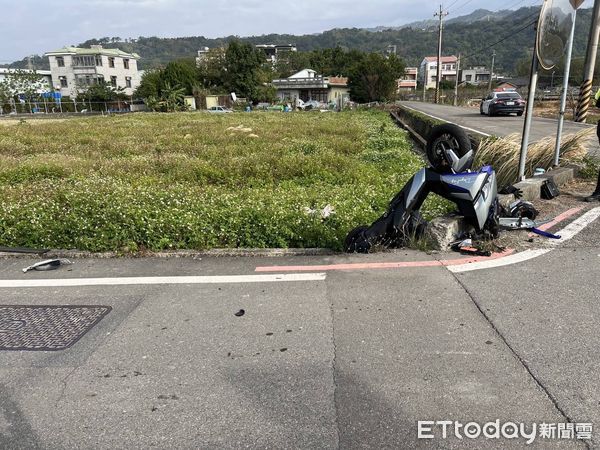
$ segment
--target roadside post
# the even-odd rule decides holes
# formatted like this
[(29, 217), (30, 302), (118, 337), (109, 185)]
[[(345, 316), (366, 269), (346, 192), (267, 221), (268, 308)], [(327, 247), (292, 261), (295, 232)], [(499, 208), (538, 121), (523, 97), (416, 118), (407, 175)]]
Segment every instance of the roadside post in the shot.
[(570, 68), (572, 56), (572, 51), (574, 38), (577, 13), (577, 10), (585, 0), (570, 0), (570, 6), (572, 7), (571, 18), (571, 27), (567, 47), (567, 53), (565, 61), (563, 84), (561, 95), (561, 100), (559, 112), (557, 134), (556, 138), (554, 162), (554, 166), (559, 166), (560, 160), (560, 150), (566, 103), (567, 92), (569, 86)]
[(568, 4), (569, 0), (544, 0), (537, 23), (535, 48), (533, 52), (526, 111), (521, 143), (518, 178), (520, 182), (525, 179), (525, 171), (529, 140), (538, 75), (538, 67), (548, 70), (553, 68), (563, 55), (566, 39), (564, 27), (561, 26), (566, 18), (558, 14), (562, 12), (562, 8), (558, 8), (557, 5)]

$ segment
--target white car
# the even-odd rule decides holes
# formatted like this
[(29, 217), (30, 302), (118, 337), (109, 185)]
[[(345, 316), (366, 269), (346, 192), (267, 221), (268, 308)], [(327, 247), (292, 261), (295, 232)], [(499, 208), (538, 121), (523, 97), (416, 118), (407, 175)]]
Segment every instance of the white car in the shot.
[(230, 109), (222, 106), (214, 106), (208, 109), (209, 114), (210, 113), (233, 113), (233, 110)]

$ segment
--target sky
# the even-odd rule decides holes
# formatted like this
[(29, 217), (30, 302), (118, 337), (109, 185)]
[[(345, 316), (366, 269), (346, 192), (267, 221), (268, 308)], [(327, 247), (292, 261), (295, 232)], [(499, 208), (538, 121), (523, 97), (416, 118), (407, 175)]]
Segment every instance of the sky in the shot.
[[(317, 33), (334, 28), (351, 27), (374, 27), (382, 25), (394, 26), (430, 18), (439, 7), (439, 1), (409, 0), (62, 0), (58, 2), (43, 0), (0, 0), (4, 20), (0, 28), (0, 64), (22, 59), (27, 55), (40, 54), (68, 45), (75, 45), (92, 38), (111, 37), (132, 38), (142, 36), (177, 37), (186, 36), (203, 36), (211, 38), (232, 35), (245, 36), (275, 33), (304, 34)], [(443, 2), (449, 13), (449, 18), (467, 14), (480, 7), (490, 10), (510, 9), (541, 4), (541, 0), (448, 0)], [(586, 0), (583, 7), (591, 7), (593, 0)]]

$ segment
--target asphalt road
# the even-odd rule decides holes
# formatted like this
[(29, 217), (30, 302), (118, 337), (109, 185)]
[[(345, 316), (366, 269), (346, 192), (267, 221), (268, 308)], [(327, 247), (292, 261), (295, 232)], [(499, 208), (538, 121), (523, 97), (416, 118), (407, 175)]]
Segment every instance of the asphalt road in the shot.
[[(534, 260), (505, 267), (457, 274), (442, 266), (429, 264), (442, 256), (410, 251), (370, 255), (343, 255), (283, 258), (81, 259), (54, 272), (20, 272), (33, 259), (0, 260), (0, 281), (124, 277), (254, 275), (256, 266), (388, 262), (425, 262), (426, 266), (376, 270), (335, 270), (311, 281), (225, 282), (210, 278), (211, 283), (0, 288), (0, 305), (107, 305), (114, 309), (72, 347), (58, 352), (0, 351), (0, 448), (92, 449), (96, 448), (526, 448), (524, 439), (442, 439), (439, 429), (434, 440), (417, 440), (417, 420), (490, 421), (537, 423), (591, 422), (600, 428), (600, 338), (597, 329), (600, 313), (597, 269), (600, 256), (600, 223), (595, 222), (571, 241)], [(537, 439), (529, 448), (585, 448), (583, 441), (559, 439)], [(233, 314), (244, 308), (242, 318)]]
[[(458, 107), (428, 103), (405, 101), (403, 105), (456, 124), (476, 130), (490, 135), (505, 136), (514, 133), (522, 134), (524, 117), (519, 117), (515, 115), (490, 117), (480, 114), (478, 108)], [(548, 136), (556, 136), (557, 130), (557, 120), (553, 119), (534, 117), (530, 133), (531, 143)], [(594, 126), (570, 121), (564, 121), (563, 134), (571, 134)], [(595, 136), (592, 145), (594, 150), (599, 146)]]

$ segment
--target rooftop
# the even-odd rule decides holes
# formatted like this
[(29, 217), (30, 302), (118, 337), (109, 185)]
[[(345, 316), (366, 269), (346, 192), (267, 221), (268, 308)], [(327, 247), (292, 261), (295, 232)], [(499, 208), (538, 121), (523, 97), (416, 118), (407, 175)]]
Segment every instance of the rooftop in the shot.
[(82, 48), (69, 46), (56, 50), (45, 53), (45, 56), (54, 55), (63, 55), (67, 54), (72, 55), (101, 55), (110, 56), (131, 58), (136, 59), (140, 59), (139, 54), (135, 53), (128, 53), (116, 48), (104, 48), (99, 45), (88, 48)]
[[(453, 55), (451, 56), (444, 56), (440, 57), (441, 63), (452, 63), (457, 61), (457, 57)], [(437, 62), (437, 56), (428, 56), (424, 58), (427, 62)]]

